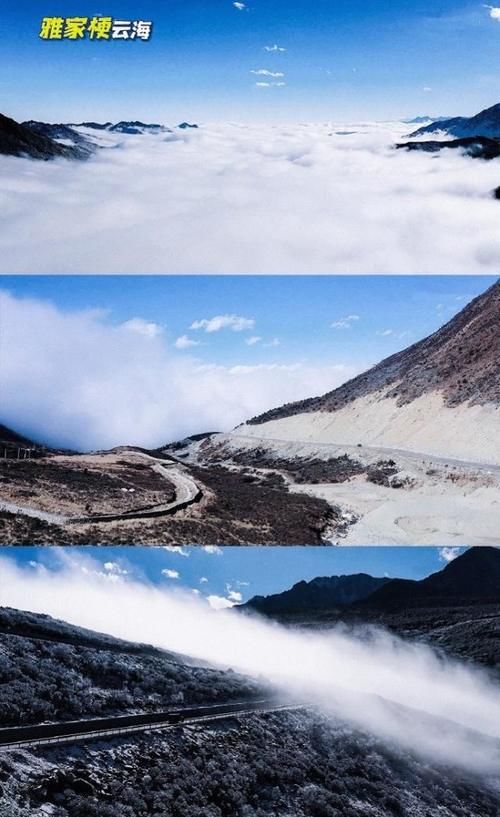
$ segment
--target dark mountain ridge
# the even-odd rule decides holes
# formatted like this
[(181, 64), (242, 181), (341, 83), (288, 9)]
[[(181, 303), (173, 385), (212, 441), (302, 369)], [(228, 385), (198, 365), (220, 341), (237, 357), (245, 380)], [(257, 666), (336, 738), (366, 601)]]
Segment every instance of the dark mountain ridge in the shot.
[(88, 158), (90, 152), (87, 148), (80, 145), (65, 145), (56, 141), (39, 127), (43, 123), (30, 123), (37, 127), (31, 127), (26, 124), (20, 124), (10, 118), (0, 114), (0, 154), (21, 157), (27, 157), (35, 159), (48, 160), (56, 158), (81, 159)]
[(393, 355), (334, 390), (323, 395), (291, 403), (271, 410), (251, 419), (247, 423), (255, 425), (302, 413), (319, 411), (333, 412), (344, 407), (356, 399), (386, 389), (386, 397), (396, 399), (398, 406), (403, 406), (427, 393), (435, 391), (441, 392), (446, 406), (456, 406), (464, 403), (477, 404), (492, 403), (500, 407), (500, 279), (485, 292), (473, 300), (459, 313), (433, 334)]
[(486, 160), (491, 160), (500, 157), (500, 139), (493, 138), (482, 136), (476, 136), (472, 137), (466, 137), (450, 140), (437, 140), (415, 141), (405, 142), (396, 144), (396, 149), (405, 149), (411, 151), (418, 151), (432, 153), (437, 153), (445, 149), (452, 149), (461, 150), (465, 155), (475, 158)]
[(459, 138), (466, 137), (484, 136), (489, 137), (500, 137), (500, 102), (486, 109), (471, 117), (465, 117), (461, 116), (435, 121), (418, 129), (409, 135), (414, 137), (442, 131)]
[(308, 582), (300, 581), (287, 591), (265, 597), (261, 596), (256, 596), (240, 607), (253, 609), (266, 614), (331, 609), (332, 607), (349, 605), (365, 598), (388, 582), (388, 578), (376, 578), (363, 573), (358, 574), (316, 578)]
[(364, 610), (402, 610), (415, 605), (460, 605), (500, 603), (500, 549), (481, 547), (473, 547), (449, 563), (441, 570), (421, 580), (375, 578), (365, 574), (314, 579), (310, 582), (299, 582), (290, 589), (267, 597), (256, 596), (237, 609), (255, 611), (265, 615), (307, 613), (345, 608), (360, 612)]

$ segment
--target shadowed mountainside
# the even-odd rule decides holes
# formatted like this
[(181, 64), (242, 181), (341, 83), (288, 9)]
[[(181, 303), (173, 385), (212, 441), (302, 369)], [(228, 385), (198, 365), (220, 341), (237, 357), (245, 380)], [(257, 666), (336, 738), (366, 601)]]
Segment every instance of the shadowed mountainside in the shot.
[(358, 398), (386, 389), (385, 397), (396, 399), (398, 406), (406, 405), (427, 393), (437, 391), (442, 394), (445, 405), (452, 407), (468, 402), (472, 404), (492, 403), (500, 406), (500, 281), (496, 281), (485, 293), (476, 298), (438, 331), (407, 348), (385, 359), (372, 368), (334, 390), (320, 396), (287, 404), (264, 413), (248, 421), (249, 426), (308, 412), (335, 412)]

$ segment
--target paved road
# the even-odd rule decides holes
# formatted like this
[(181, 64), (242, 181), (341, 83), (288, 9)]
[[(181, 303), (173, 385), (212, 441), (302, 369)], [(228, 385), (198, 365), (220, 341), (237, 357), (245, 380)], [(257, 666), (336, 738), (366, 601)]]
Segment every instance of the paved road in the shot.
[(199, 487), (186, 471), (181, 469), (176, 463), (170, 463), (144, 454), (143, 457), (151, 461), (151, 468), (175, 486), (175, 498), (172, 502), (161, 505), (151, 506), (122, 513), (115, 513), (74, 517), (51, 513), (27, 506), (23, 506), (16, 503), (0, 500), (0, 509), (12, 513), (33, 517), (52, 524), (61, 525), (80, 523), (90, 524), (91, 523), (150, 518), (173, 514), (195, 502), (201, 498), (202, 493)]
[(254, 445), (277, 442), (276, 443), (303, 445), (313, 448), (332, 449), (332, 454), (338, 449), (360, 453), (364, 450), (385, 454), (396, 454), (411, 460), (431, 460), (432, 462), (472, 470), (481, 470), (500, 474), (500, 464), (470, 461), (444, 457), (427, 452), (420, 452), (392, 447), (384, 447), (364, 445), (345, 445), (341, 443), (324, 443), (311, 440), (295, 440), (267, 437), (255, 437), (251, 435), (229, 434), (223, 435), (229, 437), (236, 441), (240, 439), (253, 441)]
[(304, 704), (285, 704), (269, 699), (250, 701), (223, 705), (217, 704), (200, 707), (180, 708), (154, 714), (121, 716), (112, 718), (83, 720), (58, 724), (47, 724), (31, 727), (23, 727), (0, 729), (0, 749), (6, 750), (66, 743), (72, 743), (103, 738), (111, 738), (133, 733), (149, 732), (153, 730), (173, 728), (180, 724), (194, 724), (211, 722), (233, 716), (241, 717), (259, 712), (270, 712), (295, 710), (304, 708)]

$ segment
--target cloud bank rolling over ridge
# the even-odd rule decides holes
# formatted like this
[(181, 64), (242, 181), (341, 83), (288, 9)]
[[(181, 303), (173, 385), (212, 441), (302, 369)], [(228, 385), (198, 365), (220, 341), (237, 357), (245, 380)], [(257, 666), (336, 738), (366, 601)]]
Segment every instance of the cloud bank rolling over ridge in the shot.
[(116, 144), (83, 164), (64, 161), (42, 162), (0, 156), (0, 266), (5, 272), (168, 273), (450, 273), (497, 272), (500, 263), (499, 204), (490, 193), (500, 182), (497, 160), (486, 162), (459, 155), (457, 151), (442, 152), (439, 156), (394, 150), (392, 146), (409, 128), (400, 124), (357, 124), (351, 125), (204, 125), (197, 130), (158, 135), (115, 136)]
[(339, 627), (324, 633), (302, 633), (226, 611), (216, 612), (196, 595), (159, 589), (116, 573), (95, 569), (91, 559), (74, 558), (62, 552), (60, 572), (52, 572), (38, 565), (21, 570), (7, 556), (1, 556), (0, 593), (2, 605), (48, 614), (88, 628), (138, 642), (147, 643), (271, 681), (300, 700), (319, 705), (321, 709), (387, 741), (418, 754), (427, 761), (443, 763), (483, 776), (498, 789), (500, 754), (500, 700), (497, 689), (485, 672), (445, 658), (423, 645), (408, 643), (380, 630), (358, 630), (352, 633)]

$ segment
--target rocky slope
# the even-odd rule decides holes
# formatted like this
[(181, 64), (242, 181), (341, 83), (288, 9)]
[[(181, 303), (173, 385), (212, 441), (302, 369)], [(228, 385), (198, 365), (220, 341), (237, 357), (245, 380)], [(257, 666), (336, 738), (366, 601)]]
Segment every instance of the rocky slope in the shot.
[(359, 443), (375, 446), (401, 448), (467, 460), (500, 463), (500, 282), (496, 281), (485, 293), (475, 299), (437, 332), (388, 358), (364, 373), (326, 394), (279, 407), (252, 419), (234, 431), (234, 435), (268, 439), (355, 445)]
[(48, 126), (43, 123), (31, 122), (20, 124), (12, 119), (0, 114), (0, 154), (46, 160), (57, 158), (80, 159), (86, 158), (90, 155), (91, 150), (88, 144), (78, 143), (76, 138), (71, 140), (73, 144), (65, 144), (58, 142), (55, 138), (62, 138), (67, 139), (67, 133), (64, 137), (58, 136), (54, 137), (47, 129), (64, 127), (62, 126)]

